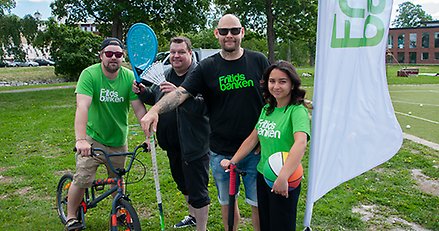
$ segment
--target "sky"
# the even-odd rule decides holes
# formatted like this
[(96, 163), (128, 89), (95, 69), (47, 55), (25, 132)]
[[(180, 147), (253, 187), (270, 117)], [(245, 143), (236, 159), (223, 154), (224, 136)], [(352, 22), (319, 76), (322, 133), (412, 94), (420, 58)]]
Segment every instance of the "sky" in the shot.
[[(17, 15), (22, 18), (27, 14), (33, 15), (36, 11), (40, 12), (42, 15), (42, 19), (46, 19), (51, 16), (50, 4), (54, 0), (16, 0), (16, 8), (12, 9), (12, 13)], [(392, 11), (392, 22), (396, 14), (396, 9), (398, 9), (398, 5), (404, 2), (409, 1), (413, 2), (414, 4), (418, 4), (422, 6), (422, 9), (432, 16), (434, 20), (439, 20), (439, 0), (394, 0)]]

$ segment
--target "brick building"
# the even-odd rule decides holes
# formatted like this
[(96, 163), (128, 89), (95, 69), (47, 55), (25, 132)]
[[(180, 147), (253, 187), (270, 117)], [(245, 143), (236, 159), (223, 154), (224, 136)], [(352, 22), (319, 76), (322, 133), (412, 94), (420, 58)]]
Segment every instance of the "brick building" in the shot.
[(428, 22), (422, 22), (422, 25), (417, 27), (403, 28), (390, 28), (389, 31), (388, 43), (386, 61), (388, 63), (425, 64), (439, 64), (439, 21), (430, 21)]

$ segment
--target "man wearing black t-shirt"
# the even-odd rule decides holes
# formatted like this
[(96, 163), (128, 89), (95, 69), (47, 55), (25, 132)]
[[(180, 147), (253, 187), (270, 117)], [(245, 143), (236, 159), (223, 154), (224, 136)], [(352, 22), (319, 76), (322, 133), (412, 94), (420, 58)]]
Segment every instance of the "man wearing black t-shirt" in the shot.
[[(236, 16), (228, 14), (221, 18), (214, 33), (222, 48), (221, 52), (203, 60), (176, 90), (161, 99), (142, 119), (141, 124), (143, 129), (148, 133), (150, 128), (156, 129), (158, 121), (158, 115), (173, 109), (183, 102), (191, 95), (203, 94), (209, 113), (209, 121), (211, 130), (210, 139), (210, 165), (218, 191), (218, 198), (221, 205), (222, 217), (224, 226), (227, 231), (228, 203), (228, 192), (229, 176), (220, 165), (220, 161), (225, 158), (230, 159), (255, 126), (263, 104), (263, 100), (259, 85), (264, 71), (269, 65), (268, 60), (263, 54), (241, 48), (241, 41), (244, 36), (244, 29)], [(252, 221), (254, 230), (259, 230), (259, 217), (257, 207), (256, 182), (256, 166), (259, 161), (260, 156), (253, 152), (239, 163), (238, 167), (248, 173), (242, 179), (245, 187), (246, 201), (252, 208)], [(239, 210), (236, 203), (235, 210), (235, 225), (239, 222)], [(237, 224), (233, 227), (236, 231)]]
[[(208, 208), (210, 201), (208, 193), (209, 165), (209, 150), (208, 143), (209, 127), (206, 108), (202, 98), (200, 97), (191, 97), (180, 106), (174, 110), (169, 111), (160, 115), (160, 123), (158, 123), (157, 136), (158, 142), (161, 148), (167, 152), (172, 176), (177, 185), (177, 187), (185, 197), (189, 205), (189, 215), (174, 226), (174, 228), (182, 228), (188, 226), (197, 226), (197, 231), (205, 231), (207, 226)], [(161, 98), (165, 95), (175, 90), (184, 80), (189, 73), (193, 70), (196, 65), (192, 59), (192, 54), (191, 43), (189, 39), (182, 36), (171, 38), (170, 47), (170, 60), (172, 68), (165, 72), (166, 81), (159, 85), (153, 85), (150, 87), (145, 87), (148, 83), (144, 80), (140, 85), (141, 91), (134, 82), (133, 89), (138, 95), (141, 101), (152, 106)]]

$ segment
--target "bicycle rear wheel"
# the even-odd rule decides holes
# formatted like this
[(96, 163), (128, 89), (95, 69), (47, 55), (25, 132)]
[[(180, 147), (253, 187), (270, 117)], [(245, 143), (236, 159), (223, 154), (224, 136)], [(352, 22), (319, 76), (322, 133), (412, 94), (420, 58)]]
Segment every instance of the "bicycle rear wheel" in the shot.
[(141, 227), (139, 219), (137, 214), (131, 203), (123, 199), (121, 199), (117, 202), (116, 207), (116, 215), (117, 215), (114, 220), (110, 215), (110, 230), (122, 230), (141, 231)]

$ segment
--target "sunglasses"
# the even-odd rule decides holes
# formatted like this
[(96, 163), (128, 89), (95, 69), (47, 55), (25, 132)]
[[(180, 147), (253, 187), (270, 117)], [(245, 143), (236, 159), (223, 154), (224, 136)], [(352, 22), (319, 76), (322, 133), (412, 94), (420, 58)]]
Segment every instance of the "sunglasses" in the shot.
[(241, 32), (242, 27), (236, 27), (232, 28), (217, 28), (219, 34), (223, 36), (227, 35), (229, 32), (233, 35), (239, 35)]
[(113, 56), (114, 54), (116, 58), (121, 58), (123, 56), (123, 52), (117, 52), (109, 51), (105, 51), (104, 53), (107, 58), (112, 58)]

